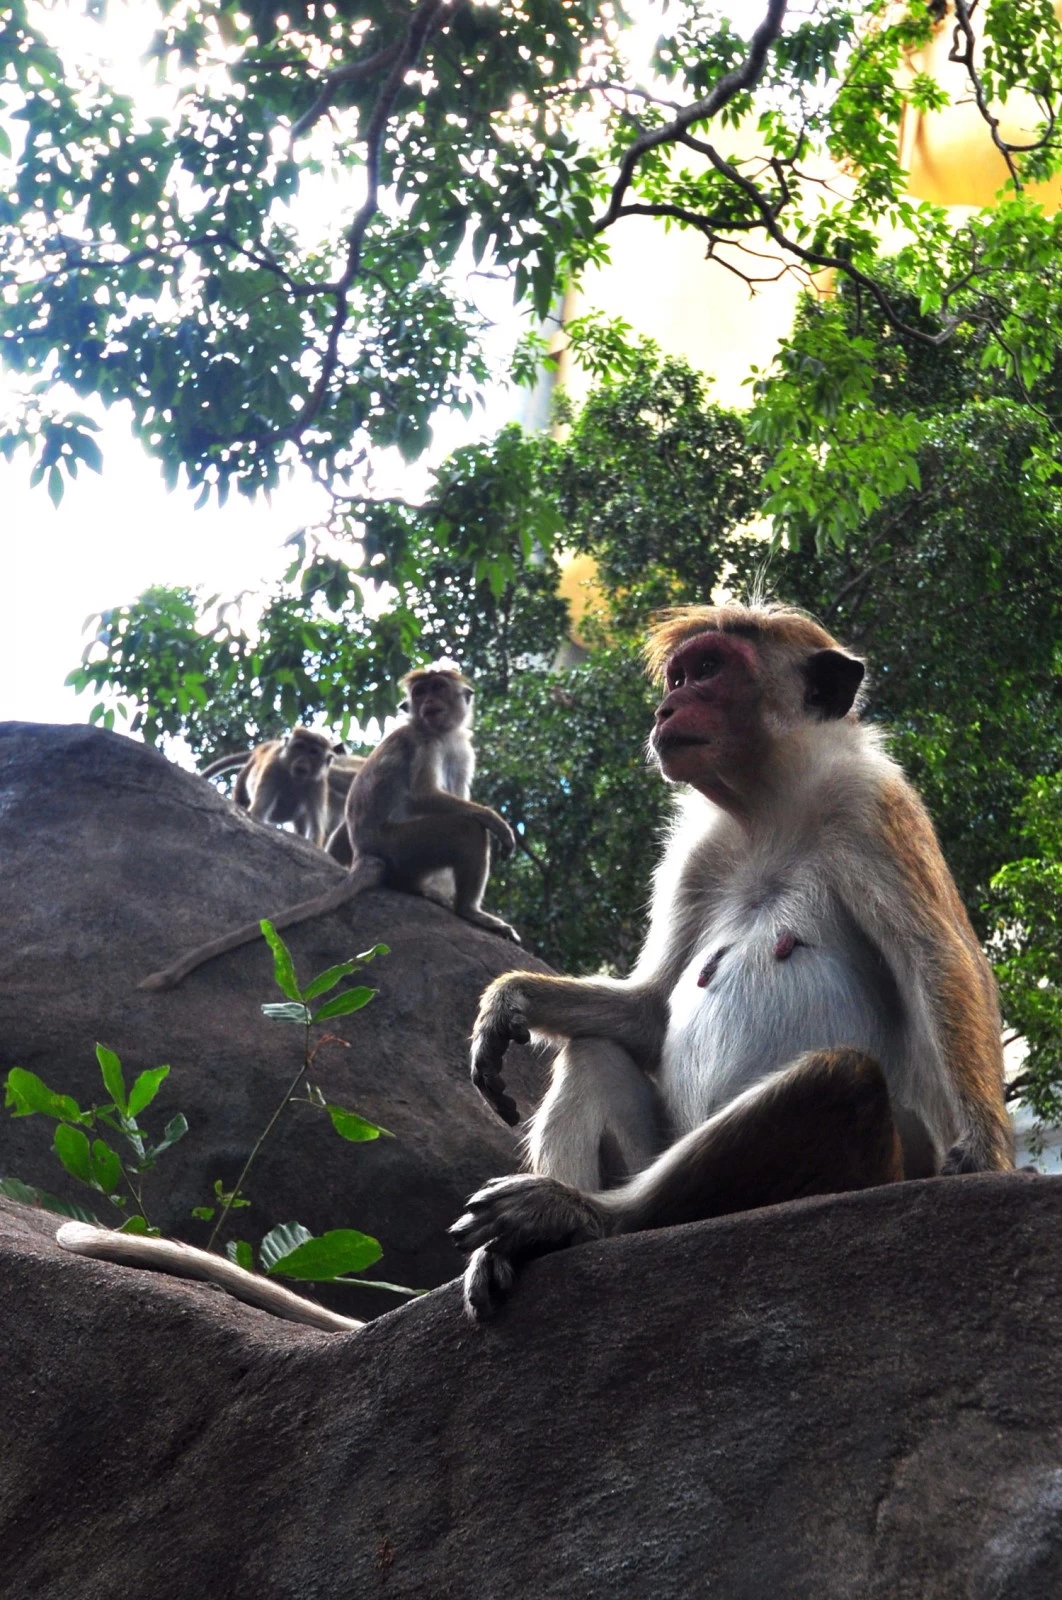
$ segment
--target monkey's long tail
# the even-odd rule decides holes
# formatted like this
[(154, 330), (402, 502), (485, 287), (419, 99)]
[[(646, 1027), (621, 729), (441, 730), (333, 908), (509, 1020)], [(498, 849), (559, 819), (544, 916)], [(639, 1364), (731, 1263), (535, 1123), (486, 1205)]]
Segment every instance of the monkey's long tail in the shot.
[[(311, 918), (333, 912), (360, 894), (379, 886), (385, 875), (385, 863), (377, 857), (361, 856), (354, 864), (342, 882), (333, 890), (285, 909), (269, 918), (278, 931)], [(175, 987), (194, 969), (217, 956), (261, 937), (260, 921), (254, 921), (194, 949), (175, 963), (146, 977), (137, 987), (142, 990), (163, 991)]]
[(199, 773), (201, 777), (208, 778), (236, 768), (245, 765), (249, 759), (250, 751), (234, 753), (218, 758)]
[(176, 1276), (208, 1282), (217, 1285), (238, 1300), (282, 1318), (330, 1332), (356, 1331), (366, 1324), (334, 1313), (266, 1278), (248, 1272), (226, 1258), (175, 1241), (131, 1235), (77, 1222), (68, 1222), (59, 1227), (56, 1237), (61, 1247), (76, 1254), (124, 1265), (161, 1271)]

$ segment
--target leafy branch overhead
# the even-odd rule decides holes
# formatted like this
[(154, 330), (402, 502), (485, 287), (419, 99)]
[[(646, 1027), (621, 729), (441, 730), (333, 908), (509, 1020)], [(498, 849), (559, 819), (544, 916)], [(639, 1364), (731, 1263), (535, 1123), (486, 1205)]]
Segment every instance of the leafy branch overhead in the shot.
[[(98, 449), (78, 404), (62, 413), (62, 393), (130, 404), (137, 434), (175, 483), (181, 474), (204, 493), (270, 489), (288, 464), (301, 460), (331, 489), (355, 494), (345, 513), (352, 531), (368, 527), (362, 476), (374, 450), (394, 444), (410, 459), (424, 449), (438, 407), (469, 409), (487, 374), (481, 320), (464, 287), (468, 258), (510, 279), (517, 302), (544, 318), (574, 275), (605, 256), (627, 217), (649, 215), (702, 236), (708, 255), (751, 285), (791, 272), (811, 286), (825, 270), (852, 284), (900, 334), (936, 346), (964, 328), (984, 333), (983, 358), (1031, 389), (1054, 360), (1047, 328), (1060, 313), (1060, 227), (1029, 198), (1028, 187), (1055, 174), (1062, 32), (1049, 0), (955, 0), (946, 11), (920, 0), (820, 0), (809, 10), (770, 0), (749, 40), (687, 0), (666, 9), (652, 65), (627, 61), (628, 39), (604, 0), (444, 0), (330, 5), (194, 0), (164, 7), (152, 51), (173, 109), (153, 118), (51, 40), (47, 14), (15, 0), (0, 41), (0, 91), (16, 131), (0, 198), (0, 350), (24, 384), (24, 406), (0, 436), (6, 454), (28, 445), (54, 499), (79, 463), (98, 468)], [(949, 90), (917, 65), (916, 53), (945, 28), (956, 80), (975, 105), (1010, 198), (956, 229), (942, 211), (907, 196), (899, 146), (903, 118), (942, 106)], [(841, 414), (852, 432), (876, 427), (859, 382), (860, 349), (842, 350), (825, 329), (763, 386), (766, 443), (799, 411), (804, 428), (793, 447), (818, 460)], [(904, 476), (914, 453), (911, 429), (888, 435), (877, 425), (875, 495)], [(881, 227), (900, 230), (899, 298), (880, 263)], [(998, 107), (1020, 93), (1033, 110), (1029, 132), (1010, 137)], [(779, 385), (798, 394), (772, 422), (771, 392)], [(767, 480), (767, 509), (783, 515), (786, 495)], [(822, 534), (840, 536), (852, 520), (847, 509)]]

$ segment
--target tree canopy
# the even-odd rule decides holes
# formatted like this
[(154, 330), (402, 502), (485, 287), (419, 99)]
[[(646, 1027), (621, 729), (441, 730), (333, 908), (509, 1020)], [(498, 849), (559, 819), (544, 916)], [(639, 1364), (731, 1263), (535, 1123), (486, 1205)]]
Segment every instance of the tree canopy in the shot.
[[(98, 448), (77, 398), (128, 403), (137, 435), (168, 475), (221, 495), (269, 488), (286, 467), (300, 462), (334, 493), (336, 526), (358, 538), (366, 530), (365, 469), (374, 448), (395, 444), (410, 459), (424, 448), (438, 406), (467, 407), (486, 372), (479, 324), (455, 265), (460, 251), (511, 280), (515, 299), (544, 318), (573, 274), (603, 255), (627, 217), (652, 216), (703, 236), (709, 254), (752, 283), (779, 273), (834, 273), (895, 329), (934, 350), (965, 329), (979, 332), (984, 369), (1001, 368), (1027, 389), (1053, 367), (1062, 280), (1062, 221), (1045, 215), (1024, 190), (1059, 169), (1055, 114), (1062, 73), (1062, 30), (1050, 0), (990, 0), (977, 38), (974, 0), (897, 5), (891, 0), (819, 0), (808, 10), (769, 0), (750, 39), (692, 0), (669, 6), (651, 63), (629, 63), (619, 13), (601, 0), (387, 1), (164, 0), (152, 49), (171, 109), (153, 117), (57, 43), (52, 10), (12, 0), (0, 36), (0, 92), (14, 133), (0, 193), (0, 352), (25, 385), (0, 441), (8, 455), (25, 446), (54, 498), (79, 462), (98, 466)], [(783, 524), (810, 522), (822, 538), (840, 538), (913, 474), (920, 419), (877, 410), (868, 345), (828, 311), (789, 342), (760, 394), (759, 439), (772, 453), (764, 505)], [(898, 148), (903, 116), (944, 103), (942, 84), (909, 62), (938, 26), (953, 30), (952, 54), (1009, 174), (1007, 197), (957, 228), (943, 210), (909, 198)], [(296, 201), (338, 172), (344, 204), (313, 234)], [(993, 104), (1020, 91), (1034, 108), (1030, 134), (1008, 144)], [(402, 538), (369, 543), (365, 560), (402, 579), (417, 572)], [(891, 272), (907, 293), (901, 302), (883, 266), (879, 232), (888, 225), (905, 239)], [(735, 154), (736, 125), (758, 130), (755, 154)]]

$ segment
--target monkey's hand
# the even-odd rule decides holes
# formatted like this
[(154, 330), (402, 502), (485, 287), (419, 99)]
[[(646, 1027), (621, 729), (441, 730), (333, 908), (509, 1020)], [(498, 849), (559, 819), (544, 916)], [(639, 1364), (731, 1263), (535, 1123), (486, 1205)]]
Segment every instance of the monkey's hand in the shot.
[(530, 1041), (530, 1030), (524, 1011), (524, 999), (517, 982), (504, 976), (491, 984), (483, 997), (472, 1037), (471, 1054), (471, 1076), (473, 1085), (501, 1119), (513, 1127), (521, 1120), (516, 1102), (505, 1091), (502, 1069), (504, 1056), (510, 1042), (525, 1044)]
[(464, 1278), (464, 1305), (472, 1321), (481, 1322), (494, 1315), (510, 1291), (518, 1268), (532, 1258), (579, 1243), (604, 1237), (612, 1231), (608, 1215), (590, 1196), (548, 1177), (517, 1175), (494, 1179), (468, 1201), (466, 1211), (449, 1230), (459, 1248), (470, 1255)]

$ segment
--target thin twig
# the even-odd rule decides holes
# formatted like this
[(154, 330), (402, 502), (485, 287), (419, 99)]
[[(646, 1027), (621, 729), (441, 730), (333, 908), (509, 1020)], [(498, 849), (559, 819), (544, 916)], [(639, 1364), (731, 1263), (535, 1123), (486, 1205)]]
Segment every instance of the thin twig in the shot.
[[(291, 1085), (286, 1090), (283, 1098), (264, 1129), (258, 1138), (226, 1200), (221, 1213), (209, 1237), (206, 1248), (211, 1250), (225, 1223), (235, 1200), (239, 1195), (247, 1174), (264, 1143), (290, 1100), (307, 1070), (306, 1052)], [(310, 1029), (307, 1025), (307, 1036)]]
[(754, 33), (746, 59), (741, 65), (723, 76), (703, 98), (682, 109), (672, 121), (646, 133), (632, 143), (624, 155), (606, 212), (593, 226), (593, 233), (605, 232), (621, 213), (624, 195), (632, 183), (639, 161), (651, 150), (676, 140), (694, 123), (711, 119), (742, 91), (754, 87), (763, 73), (770, 48), (780, 34), (789, 0), (768, 0), (767, 14)]

